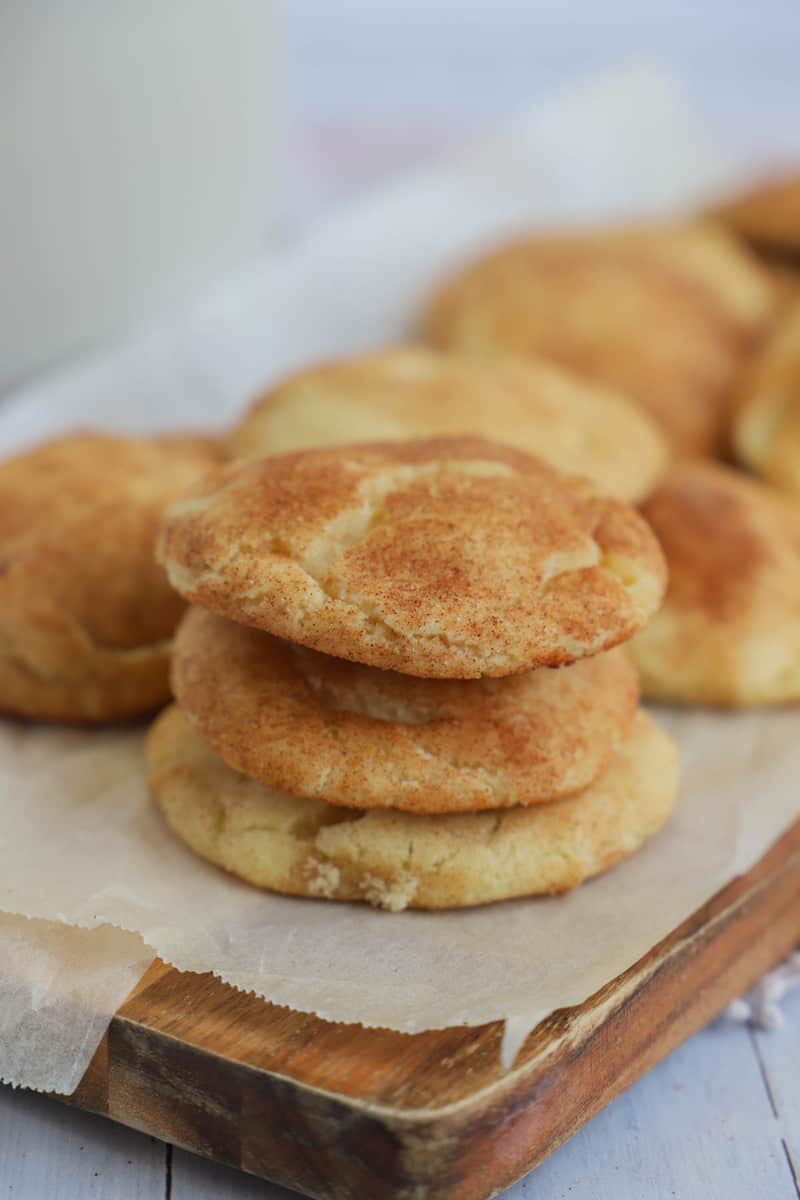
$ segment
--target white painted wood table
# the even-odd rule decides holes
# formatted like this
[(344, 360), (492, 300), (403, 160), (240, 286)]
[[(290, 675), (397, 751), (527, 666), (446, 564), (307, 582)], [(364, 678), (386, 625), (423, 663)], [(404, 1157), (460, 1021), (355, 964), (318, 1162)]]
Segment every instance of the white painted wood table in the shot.
[[(503, 1194), (508, 1200), (800, 1200), (800, 991), (787, 998), (785, 1028), (763, 1034), (722, 1019), (701, 1032), (631, 1088), (526, 1178)], [(291, 1192), (221, 1167), (99, 1118), (79, 1113), (43, 1096), (0, 1088), (0, 1200), (179, 1200), (290, 1200)]]

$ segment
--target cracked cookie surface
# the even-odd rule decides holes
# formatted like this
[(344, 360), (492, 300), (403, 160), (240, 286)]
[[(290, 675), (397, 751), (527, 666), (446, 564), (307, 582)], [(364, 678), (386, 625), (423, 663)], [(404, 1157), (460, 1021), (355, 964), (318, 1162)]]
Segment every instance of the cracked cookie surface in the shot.
[(427, 313), (427, 331), (433, 345), (475, 354), (507, 352), (545, 356), (583, 376), (619, 390), (646, 409), (666, 433), (676, 451), (694, 454), (713, 454), (724, 438), (730, 389), (742, 363), (772, 317), (775, 300), (773, 284), (758, 262), (723, 230), (697, 223), (545, 235), (506, 246), (465, 267), (439, 290)]
[(169, 699), (168, 664), (171, 635), (184, 607), (154, 559), (155, 537), (164, 507), (199, 479), (217, 456), (213, 443), (191, 438), (160, 441), (82, 433), (59, 438), (0, 462), (0, 710), (34, 718), (74, 721), (104, 721), (146, 712)]
[(169, 825), (198, 855), (260, 887), (297, 896), (364, 901), (387, 910), (456, 908), (530, 895), (565, 891), (629, 856), (664, 825), (676, 800), (678, 766), (675, 746), (648, 715), (640, 712), (603, 773), (583, 792), (548, 805), (484, 813), (465, 813), (434, 816), (382, 810), (363, 812), (272, 791), (232, 770), (210, 748), (175, 705), (159, 717), (148, 738), (148, 769), (153, 795)]
[(601, 491), (635, 504), (651, 493), (667, 465), (666, 441), (653, 421), (631, 401), (609, 389), (585, 381), (546, 362), (501, 355), (484, 361), (465, 355), (440, 353), (420, 347), (407, 347), (320, 365), (294, 375), (258, 399), (229, 438), (229, 450), (237, 458), (252, 458), (300, 449), (375, 439), (384, 441), (411, 437), (470, 433), (488, 436), (534, 454), (561, 471), (587, 476)]
[(293, 645), (198, 609), (191, 609), (180, 625), (175, 641), (172, 672), (174, 694), (188, 718), (229, 766), (270, 787), (347, 806), (425, 812), (456, 812), (542, 803), (578, 791), (598, 775), (629, 728), (639, 698), (635, 671), (621, 648), (557, 669), (545, 668), (501, 679), (461, 680), (421, 679), (348, 662)]
[(646, 523), (625, 504), (599, 495), (585, 479), (562, 476), (530, 455), (475, 437), (452, 437), (298, 452), (228, 468), (167, 511), (158, 552), (176, 589), (199, 606), (322, 652), (410, 675), (461, 678), (507, 675), (539, 666), (556, 666), (607, 649), (631, 637), (657, 608), (664, 590), (664, 559)]
[(677, 466), (644, 510), (665, 551), (669, 568), (669, 584), (663, 608), (629, 645), (647, 696), (680, 702), (738, 706), (800, 699), (800, 510), (792, 500), (719, 464), (696, 462)]

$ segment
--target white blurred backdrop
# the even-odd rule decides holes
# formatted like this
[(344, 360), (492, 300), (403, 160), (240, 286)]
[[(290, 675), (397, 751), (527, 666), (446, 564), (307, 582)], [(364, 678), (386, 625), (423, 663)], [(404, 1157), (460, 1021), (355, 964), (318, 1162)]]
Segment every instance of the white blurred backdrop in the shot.
[(800, 0), (560, 0), (302, 0), (289, 0), (286, 6), (287, 72), (295, 205), (306, 206), (307, 213), (463, 139), (472, 130), (487, 125), (579, 77), (629, 63), (650, 63), (677, 75), (722, 138), (763, 160), (800, 159)]
[(268, 0), (78, 0), (0, 0), (0, 157), (5, 168), (0, 196), (0, 387), (108, 336), (123, 336), (211, 287), (263, 249), (269, 232), (297, 235), (315, 219), (349, 197), (443, 153), (577, 80), (636, 64), (675, 78), (720, 141), (759, 164), (800, 160), (800, 0)]

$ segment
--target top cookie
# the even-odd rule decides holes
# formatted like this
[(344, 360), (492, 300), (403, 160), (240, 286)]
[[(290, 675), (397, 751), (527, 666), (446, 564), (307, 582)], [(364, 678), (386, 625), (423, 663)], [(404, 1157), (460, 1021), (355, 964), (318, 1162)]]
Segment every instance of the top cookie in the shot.
[(800, 495), (800, 300), (796, 300), (784, 312), (757, 355), (753, 358), (740, 382), (732, 429), (732, 441), (738, 458), (767, 481), (784, 490)]
[(660, 604), (666, 574), (660, 549), (645, 522), (628, 506), (598, 495), (584, 479), (563, 477), (530, 455), (478, 438), (462, 437), (373, 444), (290, 454), (218, 470), (216, 479), (172, 507), (163, 526), (159, 553), (174, 586), (193, 602), (225, 616), (332, 655), (417, 676), (467, 678), (507, 675), (539, 666), (563, 664), (610, 647), (630, 638)]
[(800, 256), (800, 175), (792, 174), (765, 180), (729, 199), (715, 210), (715, 216), (762, 254), (778, 258)]
[(232, 434), (228, 446), (235, 457), (250, 458), (304, 448), (370, 440), (393, 440), (418, 436), (469, 433), (488, 436), (533, 453), (563, 472), (585, 475), (602, 491), (635, 504), (652, 492), (667, 466), (666, 442), (653, 421), (630, 401), (610, 390), (584, 381), (542, 361), (505, 356), (485, 361), (460, 355), (409, 347), (321, 365), (297, 374), (260, 397)]
[(65, 720), (109, 720), (149, 710), (167, 700), (169, 640), (184, 606), (154, 559), (155, 537), (164, 507), (204, 475), (217, 454), (213, 444), (190, 438), (159, 441), (82, 432), (51, 441), (0, 463), (0, 709), (32, 717)]
[(505, 351), (545, 355), (587, 377), (619, 389), (645, 407), (665, 430), (677, 450), (688, 453), (712, 453), (723, 437), (729, 389), (742, 360), (772, 314), (775, 297), (773, 285), (764, 270), (723, 230), (700, 224), (538, 237), (500, 249), (463, 270), (435, 297), (427, 317), (428, 334), (436, 345), (474, 353)]

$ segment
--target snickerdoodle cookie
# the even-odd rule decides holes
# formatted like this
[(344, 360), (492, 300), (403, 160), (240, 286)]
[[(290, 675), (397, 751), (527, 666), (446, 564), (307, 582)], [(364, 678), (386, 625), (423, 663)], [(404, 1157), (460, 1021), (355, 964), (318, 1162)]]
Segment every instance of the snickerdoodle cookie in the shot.
[(530, 452), (565, 473), (586, 475), (603, 492), (635, 504), (651, 493), (665, 470), (667, 459), (666, 441), (652, 419), (632, 402), (608, 388), (588, 382), (540, 359), (501, 355), (486, 362), (471, 356), (443, 353), (410, 346), (312, 367), (294, 375), (259, 397), (231, 435), (228, 445), (234, 457), (250, 458), (300, 449), (370, 440), (391, 440), (419, 436), (471, 433), (485, 435)]
[(752, 360), (740, 383), (732, 430), (732, 442), (739, 460), (768, 482), (781, 489), (800, 495), (800, 299), (786, 309), (758, 354)]
[(663, 607), (630, 645), (646, 696), (668, 700), (736, 706), (800, 699), (800, 508), (776, 492), (719, 464), (687, 463), (675, 469), (644, 510), (666, 553), (670, 582)]
[(216, 454), (212, 446), (197, 440), (159, 442), (86, 432), (58, 438), (0, 463), (0, 711), (42, 719), (100, 721), (127, 717), (164, 703), (169, 697), (168, 666), (170, 637), (184, 606), (154, 559), (155, 536), (164, 507), (202, 477)]
[(412, 675), (469, 678), (506, 675), (540, 666), (555, 666), (607, 649), (631, 637), (659, 606), (665, 582), (663, 558), (650, 529), (632, 508), (597, 493), (585, 479), (563, 476), (531, 456), (477, 437), (427, 439), (300, 452), (219, 469), (216, 477), (170, 508), (163, 526), (159, 553), (174, 586), (186, 599), (220, 614), (329, 654)]
[(457, 812), (546, 802), (583, 788), (597, 776), (630, 726), (638, 699), (637, 676), (622, 648), (557, 669), (543, 668), (503, 679), (459, 680), (419, 679), (345, 661), (290, 644), (199, 609), (191, 609), (179, 627), (173, 655), (173, 689), (182, 710), (229, 766), (272, 788), (357, 808), (387, 807), (422, 812)]
[(427, 316), (428, 333), (436, 346), (473, 353), (512, 352), (547, 356), (587, 378), (614, 387), (642, 405), (660, 424), (679, 453), (713, 453), (724, 436), (730, 389), (743, 361), (770, 320), (775, 301), (774, 285), (759, 263), (725, 231), (710, 224), (695, 224), (543, 235), (502, 248), (463, 269), (435, 296)]
[(758, 252), (772, 261), (793, 263), (796, 268), (800, 265), (800, 174), (795, 172), (764, 179), (730, 197), (716, 208), (714, 215), (736, 234), (742, 238)]
[(356, 811), (273, 791), (232, 770), (210, 748), (175, 705), (159, 717), (148, 739), (149, 775), (155, 799), (172, 830), (198, 854), (255, 885), (293, 895), (364, 901), (394, 912), (407, 908), (456, 908), (527, 895), (565, 891), (632, 854), (665, 823), (674, 805), (677, 787), (677, 753), (672, 742), (645, 713), (639, 713), (606, 769), (584, 792), (548, 805), (493, 812), (433, 816), (392, 811)]

